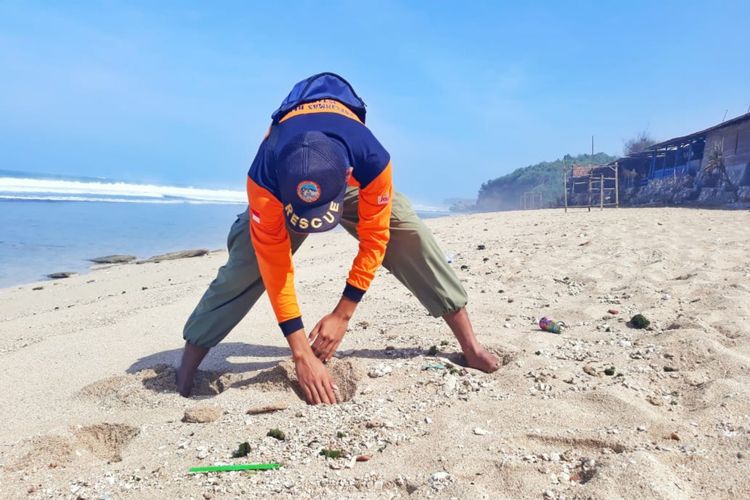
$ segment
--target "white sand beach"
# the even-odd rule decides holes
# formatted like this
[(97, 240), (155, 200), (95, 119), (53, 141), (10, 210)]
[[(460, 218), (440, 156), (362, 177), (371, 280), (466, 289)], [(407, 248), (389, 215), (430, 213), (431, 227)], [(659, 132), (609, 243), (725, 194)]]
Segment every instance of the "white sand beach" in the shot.
[[(309, 407), (296, 396), (283, 364), (289, 352), (265, 296), (235, 331), (206, 358), (197, 394), (188, 400), (173, 393), (173, 374), (181, 351), (183, 323), (227, 256), (222, 250), (203, 257), (157, 263), (115, 265), (63, 280), (0, 289), (0, 497), (5, 498), (441, 498), (741, 498), (750, 488), (750, 212), (660, 208), (586, 210), (552, 210), (479, 214), (428, 220), (470, 295), (469, 310), (481, 341), (503, 355), (505, 366), (491, 375), (453, 365), (459, 348), (443, 321), (428, 317), (417, 301), (383, 269), (357, 311), (332, 368), (348, 401), (333, 407)], [(338, 301), (357, 243), (344, 232), (311, 237), (296, 256), (297, 288), (306, 324), (310, 327)], [(283, 467), (273, 471), (188, 474), (189, 466), (278, 461)], [(563, 320), (570, 326), (560, 335), (540, 331), (535, 323), (544, 315)], [(201, 406), (211, 423), (183, 423), (185, 411)], [(648, 329), (632, 329), (625, 324), (637, 312), (652, 321)], [(246, 458), (231, 457), (242, 441), (251, 445)], [(341, 450), (341, 459), (321, 457), (321, 449)], [(279, 405), (279, 411), (246, 414), (264, 405)], [(285, 432), (284, 442), (266, 435), (273, 427)]]

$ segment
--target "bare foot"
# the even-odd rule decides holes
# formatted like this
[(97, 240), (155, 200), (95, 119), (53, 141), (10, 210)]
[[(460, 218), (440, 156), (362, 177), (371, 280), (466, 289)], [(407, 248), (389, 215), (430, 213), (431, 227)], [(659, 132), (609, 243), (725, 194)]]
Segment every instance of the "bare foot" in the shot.
[(186, 398), (190, 396), (192, 389), (194, 377), (199, 365), (210, 349), (186, 343), (182, 358), (181, 364), (177, 371), (175, 380), (178, 393), (182, 396)]
[(175, 380), (177, 392), (183, 397), (189, 398), (192, 391), (193, 381), (192, 379), (188, 380), (188, 377), (181, 373), (182, 370), (178, 370), (176, 374)]
[(499, 369), (499, 362), (497, 357), (481, 346), (472, 352), (464, 352), (463, 354), (467, 364), (469, 367), (480, 370), (486, 373), (492, 373)]

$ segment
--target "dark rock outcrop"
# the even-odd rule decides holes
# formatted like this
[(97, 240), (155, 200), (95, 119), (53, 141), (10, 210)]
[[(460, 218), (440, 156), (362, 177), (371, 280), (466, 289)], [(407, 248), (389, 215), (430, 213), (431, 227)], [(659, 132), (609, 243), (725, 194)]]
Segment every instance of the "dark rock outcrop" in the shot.
[(204, 249), (195, 249), (191, 250), (188, 250), (168, 253), (152, 257), (151, 258), (135, 262), (138, 264), (151, 263), (157, 263), (163, 261), (197, 257), (203, 256), (208, 254), (210, 250)]
[(73, 272), (57, 272), (49, 274), (46, 276), (51, 279), (62, 279), (69, 278), (69, 277), (77, 275), (77, 273)]
[(89, 261), (98, 264), (120, 264), (132, 262), (136, 260), (136, 257), (131, 255), (110, 255), (89, 259)]

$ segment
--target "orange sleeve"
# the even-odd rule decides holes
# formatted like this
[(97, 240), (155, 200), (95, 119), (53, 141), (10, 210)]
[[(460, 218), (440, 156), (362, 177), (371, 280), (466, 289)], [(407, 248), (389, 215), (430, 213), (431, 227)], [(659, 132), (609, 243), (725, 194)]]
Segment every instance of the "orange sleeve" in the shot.
[(347, 280), (347, 286), (343, 295), (355, 301), (359, 301), (370, 285), (375, 273), (382, 263), (390, 236), (390, 222), (393, 194), (392, 167), (390, 161), (385, 169), (372, 181), (365, 187), (360, 189), (359, 194), (358, 212), (359, 220), (357, 227), (357, 231), (359, 238), (359, 251), (355, 258)]
[(247, 186), (250, 214), (250, 231), (252, 243), (255, 251), (261, 276), (269, 297), (271, 304), (284, 335), (288, 335), (304, 327), (303, 326), (294, 286), (294, 272), (290, 238), (285, 226), (282, 203), (268, 191), (248, 177)]

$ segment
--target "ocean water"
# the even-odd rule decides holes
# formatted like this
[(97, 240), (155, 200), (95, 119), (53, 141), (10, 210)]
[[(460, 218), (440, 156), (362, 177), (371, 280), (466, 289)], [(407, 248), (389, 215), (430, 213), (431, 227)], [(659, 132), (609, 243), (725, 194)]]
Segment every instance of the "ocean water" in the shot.
[[(98, 179), (32, 176), (23, 173), (0, 171), (0, 288), (43, 280), (47, 274), (64, 271), (86, 272), (92, 264), (88, 259), (113, 254), (126, 254), (144, 258), (172, 251), (199, 248), (217, 249), (225, 247), (227, 233), (236, 216), (246, 209), (245, 191), (137, 184)], [(419, 211), (422, 218), (447, 215), (439, 211)]]
[(243, 205), (213, 204), (171, 204), (92, 202), (0, 201), (0, 288), (43, 279), (47, 273), (62, 271), (85, 272), (92, 264), (87, 259), (113, 254), (128, 254), (143, 258), (171, 251), (198, 248), (216, 249), (224, 247), (227, 233), (237, 214), (245, 210)]

